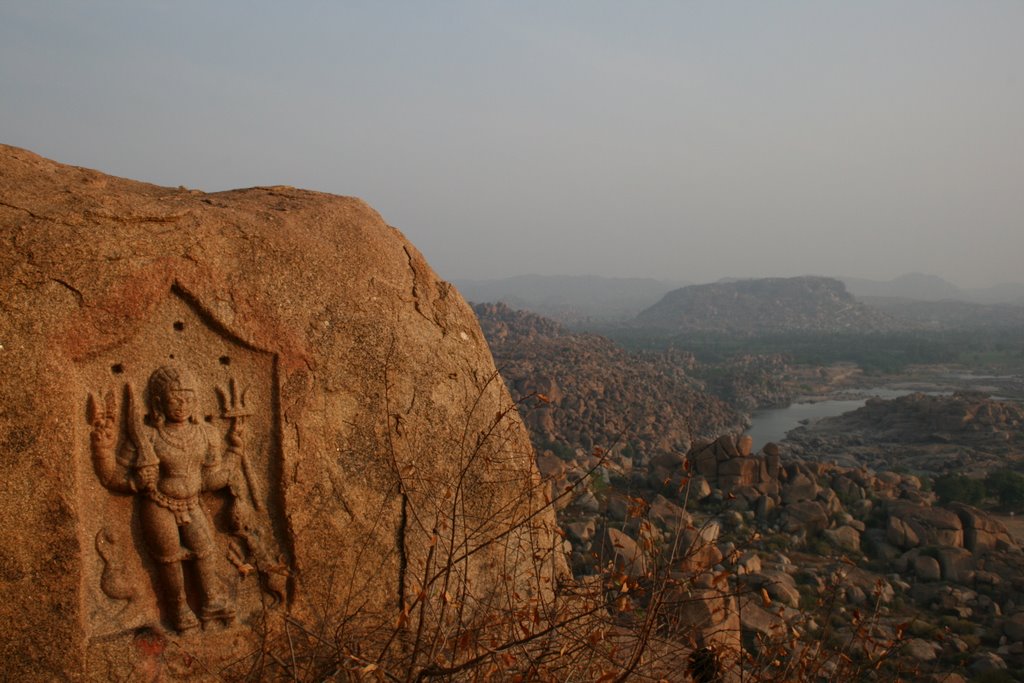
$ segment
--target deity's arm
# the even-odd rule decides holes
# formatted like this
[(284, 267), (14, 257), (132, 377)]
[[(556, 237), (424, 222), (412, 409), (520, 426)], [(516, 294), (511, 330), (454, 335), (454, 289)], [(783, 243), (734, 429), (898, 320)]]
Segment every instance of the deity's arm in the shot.
[(220, 490), (231, 485), (238, 467), (238, 453), (233, 445), (229, 445), (223, 453), (216, 437), (215, 432), (212, 428), (206, 428), (207, 444), (202, 467), (203, 490), (208, 491)]
[(94, 440), (92, 446), (93, 463), (96, 474), (103, 486), (113, 491), (124, 493), (134, 493), (138, 491), (131, 464), (134, 460), (135, 452), (134, 446), (127, 442), (122, 445), (119, 451), (115, 457), (115, 446), (111, 443), (105, 443)]
[(101, 398), (90, 394), (88, 402), (89, 419), (91, 423), (90, 444), (94, 469), (100, 482), (108, 489), (119, 492), (132, 493), (136, 491), (132, 471), (135, 455), (134, 445), (128, 440), (123, 440), (118, 452), (118, 443), (121, 430), (117, 397), (113, 391), (109, 391)]

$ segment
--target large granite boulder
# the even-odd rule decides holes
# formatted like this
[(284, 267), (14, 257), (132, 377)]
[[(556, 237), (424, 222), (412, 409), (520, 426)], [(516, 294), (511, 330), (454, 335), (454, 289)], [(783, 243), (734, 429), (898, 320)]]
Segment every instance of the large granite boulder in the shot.
[(901, 547), (913, 547), (915, 538), (921, 545), (930, 545), (960, 547), (964, 547), (964, 535), (962, 523), (956, 512), (944, 508), (919, 505), (900, 500), (889, 502), (887, 509), (890, 517), (899, 521), (888, 523), (887, 532), (891, 541)]
[(953, 503), (947, 507), (958, 515), (963, 526), (964, 542), (964, 547), (973, 552), (983, 552), (998, 549), (1013, 548), (1017, 546), (1005, 526), (990, 514), (968, 505), (960, 503)]
[(545, 507), (530, 443), (470, 308), (448, 284), (438, 279), (415, 248), (363, 201), (280, 186), (214, 193), (154, 186), (55, 163), (6, 145), (0, 150), (0, 596), (0, 657), (11, 680), (107, 680), (266, 676), (290, 677), (270, 654), (276, 647), (315, 668), (320, 641), (294, 634), (327, 634), (334, 649), (351, 637), (368, 661), (390, 636), (392, 657), (411, 651), (403, 643), (421, 619), (430, 635), (505, 628), (522, 608), (550, 598), (552, 581), (563, 566), (551, 511)]
[(650, 559), (639, 543), (623, 532), (611, 527), (606, 527), (602, 540), (602, 557), (614, 563), (618, 570), (631, 577), (637, 578), (645, 576), (650, 572), (652, 568)]

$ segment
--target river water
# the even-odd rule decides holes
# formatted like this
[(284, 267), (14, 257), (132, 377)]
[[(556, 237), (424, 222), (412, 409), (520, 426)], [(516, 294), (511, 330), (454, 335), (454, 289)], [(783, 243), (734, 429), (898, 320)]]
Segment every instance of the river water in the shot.
[(930, 387), (906, 388), (880, 387), (856, 390), (856, 398), (847, 397), (811, 402), (794, 403), (785, 408), (769, 409), (754, 412), (751, 417), (751, 427), (745, 432), (753, 438), (755, 452), (768, 442), (783, 441), (787, 432), (800, 426), (805, 421), (813, 422), (823, 418), (834, 416), (863, 407), (868, 398), (892, 399), (918, 391), (933, 395), (948, 395), (958, 388), (979, 390), (990, 394), (992, 399), (1022, 401), (1020, 391), (1024, 386), (1024, 378), (1020, 375), (986, 375), (970, 373), (960, 373), (937, 377)]
[(803, 403), (794, 403), (785, 408), (767, 409), (754, 412), (751, 417), (752, 426), (745, 432), (753, 438), (755, 451), (760, 449), (766, 442), (775, 442), (783, 440), (787, 432), (801, 425), (803, 420), (814, 421), (823, 418), (834, 416), (863, 407), (868, 398), (875, 397), (890, 399), (909, 394), (914, 392), (906, 389), (874, 388), (856, 392), (863, 397), (852, 399), (834, 399)]

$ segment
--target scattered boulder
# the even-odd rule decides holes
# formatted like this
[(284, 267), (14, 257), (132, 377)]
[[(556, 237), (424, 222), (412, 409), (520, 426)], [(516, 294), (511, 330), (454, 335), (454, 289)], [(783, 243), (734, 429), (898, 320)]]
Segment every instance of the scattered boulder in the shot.
[(897, 548), (905, 550), (916, 547), (920, 544), (920, 540), (917, 534), (911, 526), (898, 517), (890, 516), (887, 521), (886, 534), (886, 540)]
[(936, 559), (927, 555), (919, 555), (914, 559), (913, 566), (914, 572), (918, 579), (932, 582), (941, 580), (942, 576), (941, 566)]
[(827, 529), (822, 533), (829, 541), (841, 549), (856, 553), (860, 551), (860, 533), (855, 529), (850, 526), (842, 526), (835, 529)]
[(1024, 612), (1018, 612), (1002, 620), (1002, 632), (1010, 642), (1024, 642)]
[(763, 607), (760, 597), (748, 596), (741, 597), (739, 615), (741, 628), (746, 631), (758, 634), (771, 639), (783, 638), (787, 632), (787, 623), (785, 618)]
[(786, 572), (775, 570), (764, 570), (760, 573), (748, 575), (741, 577), (744, 584), (757, 588), (764, 588), (772, 600), (778, 601), (787, 606), (795, 608), (799, 606), (800, 595), (793, 577)]
[(902, 649), (903, 653), (918, 661), (925, 662), (935, 661), (942, 648), (934, 642), (918, 638), (912, 638), (905, 642)]
[(675, 589), (666, 596), (666, 602), (678, 620), (678, 625), (697, 640), (722, 652), (738, 652), (740, 647), (740, 620), (735, 596), (717, 587), (687, 589)]
[(890, 516), (899, 519), (905, 527), (911, 528), (921, 544), (926, 545), (963, 547), (963, 526), (957, 513), (947, 509), (910, 503), (896, 500), (889, 503), (887, 509)]
[(1011, 548), (1017, 545), (1013, 540), (1005, 526), (989, 514), (968, 505), (960, 503), (955, 503), (948, 506), (950, 510), (957, 514), (962, 524), (964, 536), (964, 547), (973, 552), (980, 553), (991, 550)]
[(650, 568), (650, 559), (638, 543), (625, 533), (615, 528), (605, 527), (602, 544), (602, 557), (612, 561), (618, 570), (633, 578), (646, 576)]
[(690, 528), (682, 532), (679, 546), (683, 553), (681, 564), (683, 570), (692, 573), (698, 573), (708, 570), (723, 560), (723, 554), (716, 543), (721, 532), (721, 525), (714, 521), (710, 521), (697, 528)]
[(588, 545), (594, 537), (597, 525), (595, 519), (593, 518), (583, 521), (568, 523), (563, 526), (565, 530), (572, 541), (580, 545)]
[(964, 548), (950, 547), (940, 547), (936, 551), (938, 561), (942, 569), (942, 575), (945, 580), (960, 583), (971, 583), (974, 577), (973, 575), (975, 567), (974, 556), (970, 551)]
[(970, 671), (975, 674), (982, 674), (987, 672), (1007, 669), (1007, 665), (1004, 659), (994, 652), (988, 651), (983, 651), (978, 653), (969, 667)]
[(797, 472), (782, 488), (782, 501), (787, 505), (816, 499), (821, 487), (807, 475), (801, 472)]
[(790, 533), (798, 533), (803, 532), (809, 535), (818, 533), (826, 529), (829, 524), (829, 518), (825, 509), (819, 502), (811, 500), (805, 500), (800, 502), (786, 505), (783, 509), (783, 528)]

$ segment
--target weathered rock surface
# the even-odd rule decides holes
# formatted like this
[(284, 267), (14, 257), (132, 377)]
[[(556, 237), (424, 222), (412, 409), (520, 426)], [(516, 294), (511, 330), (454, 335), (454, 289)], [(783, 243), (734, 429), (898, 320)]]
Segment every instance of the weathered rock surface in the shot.
[(990, 515), (969, 505), (954, 502), (947, 507), (957, 514), (962, 523), (964, 538), (964, 547), (973, 552), (982, 552), (990, 550), (1009, 548), (1016, 545), (1005, 526)]
[(940, 563), (934, 558), (923, 555), (919, 555), (915, 558), (913, 567), (916, 577), (923, 581), (939, 581), (942, 577)]
[[(467, 607), (459, 618), (481, 624), (540, 593), (552, 581), (553, 512), (541, 512), (533, 450), (470, 308), (451, 287), (437, 278), (416, 250), (365, 203), (282, 186), (214, 193), (158, 187), (53, 163), (21, 149), (0, 148), (0, 643), (5, 677), (22, 680), (124, 679), (146, 671), (151, 679), (200, 678), (233, 663), (248, 672), (254, 663), (245, 657), (275, 643), (286, 615), (316, 633), (348, 622), (353, 629), (392, 628), (401, 613), (425, 588), (427, 621), (443, 618), (430, 607), (436, 594)], [(158, 369), (171, 367), (189, 370), (160, 385)]]
[(924, 545), (933, 545), (963, 547), (964, 538), (962, 524), (957, 514), (945, 508), (913, 504), (902, 500), (890, 502), (887, 507), (890, 517), (889, 528), (901, 528), (908, 531), (907, 539), (915, 538)]

